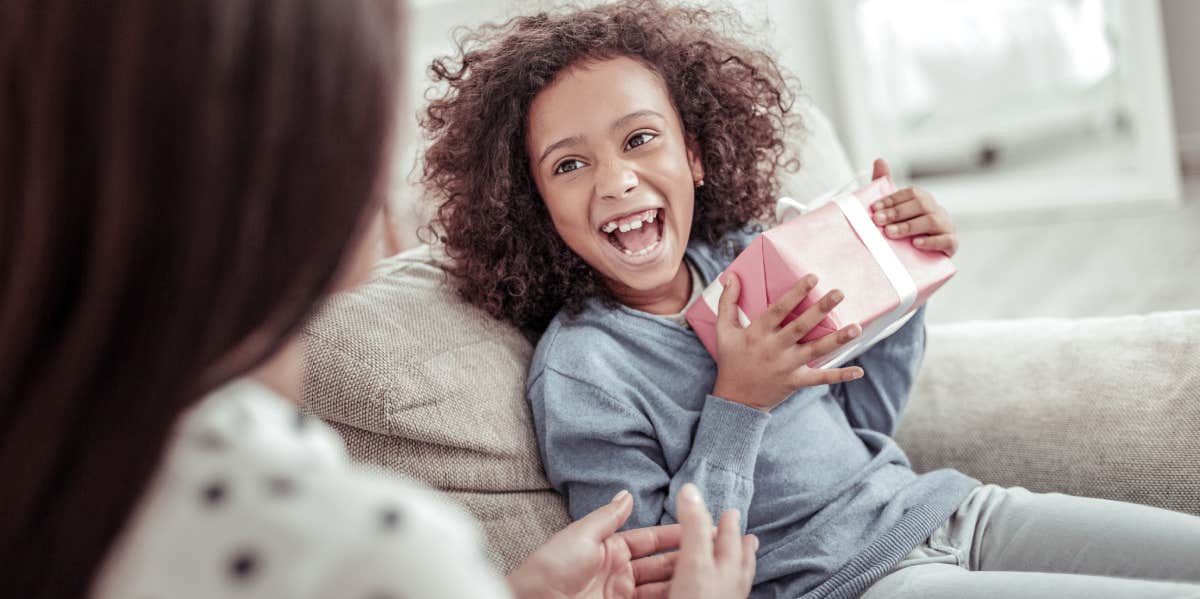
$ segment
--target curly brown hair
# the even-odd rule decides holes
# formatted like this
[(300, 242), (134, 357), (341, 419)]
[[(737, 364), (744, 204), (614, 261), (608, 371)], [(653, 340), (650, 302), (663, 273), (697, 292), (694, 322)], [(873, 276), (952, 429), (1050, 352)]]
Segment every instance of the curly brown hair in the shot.
[(438, 58), (430, 70), (440, 95), (432, 99), (420, 121), (431, 144), (424, 156), (422, 182), (437, 208), (434, 218), (422, 231), (422, 239), (441, 242), (450, 258), (447, 267), (462, 298), (536, 336), (561, 309), (576, 314), (588, 298), (614, 301), (602, 278), (558, 236), (532, 178), (525, 142), (528, 111), (533, 98), (566, 68), (580, 62), (626, 56), (636, 59), (662, 77), (689, 140), (699, 149), (706, 181), (696, 192), (691, 237), (717, 245), (730, 233), (766, 217), (778, 191), (777, 170), (799, 166), (785, 140), (789, 128), (798, 124), (788, 80), (770, 55), (733, 40), (753, 37), (733, 10), (670, 6), (655, 0), (631, 0), (587, 8), (571, 8), (519, 17), (469, 31), (459, 37), (457, 56)]

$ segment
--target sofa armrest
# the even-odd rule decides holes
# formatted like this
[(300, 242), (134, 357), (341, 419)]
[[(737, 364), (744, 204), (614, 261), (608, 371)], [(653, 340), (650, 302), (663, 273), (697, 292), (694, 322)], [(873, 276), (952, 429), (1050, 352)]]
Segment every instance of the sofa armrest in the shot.
[(949, 466), (989, 483), (1023, 486), (1035, 491), (1056, 492), (1137, 502), (1200, 515), (1200, 310), (1108, 318), (989, 321), (929, 326), (927, 355), (897, 437), (919, 472)]

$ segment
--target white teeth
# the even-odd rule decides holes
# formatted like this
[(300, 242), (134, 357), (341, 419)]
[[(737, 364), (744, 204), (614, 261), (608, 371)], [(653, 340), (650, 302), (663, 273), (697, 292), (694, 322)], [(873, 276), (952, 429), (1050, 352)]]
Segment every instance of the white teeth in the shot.
[(643, 227), (643, 223), (654, 223), (657, 217), (657, 209), (649, 209), (637, 215), (636, 220), (623, 224), (618, 224), (616, 220), (611, 221), (601, 227), (601, 232), (608, 234), (618, 230), (622, 232), (626, 232)]
[(639, 257), (647, 254), (656, 249), (660, 243), (660, 241), (655, 241), (655, 242), (643, 249), (633, 252), (626, 248), (622, 248), (621, 250), (626, 256), (633, 257)]

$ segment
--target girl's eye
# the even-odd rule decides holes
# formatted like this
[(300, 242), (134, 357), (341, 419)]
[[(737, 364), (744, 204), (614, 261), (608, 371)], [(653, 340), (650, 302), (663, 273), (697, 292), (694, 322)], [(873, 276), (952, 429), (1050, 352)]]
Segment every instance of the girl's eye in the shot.
[(576, 159), (570, 159), (560, 163), (555, 167), (554, 174), (563, 174), (577, 169), (583, 166), (582, 162)]
[(657, 136), (648, 132), (643, 132), (637, 134), (630, 138), (626, 145), (626, 150), (631, 149), (647, 143)]

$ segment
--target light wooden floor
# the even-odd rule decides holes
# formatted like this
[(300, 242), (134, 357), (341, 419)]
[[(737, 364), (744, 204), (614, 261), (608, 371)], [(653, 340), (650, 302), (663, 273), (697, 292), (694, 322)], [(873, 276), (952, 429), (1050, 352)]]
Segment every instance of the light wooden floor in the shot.
[(1027, 221), (1003, 226), (974, 224), (960, 228), (960, 249), (954, 260), (959, 272), (930, 302), (927, 317), (930, 323), (983, 319), (1001, 319), (1048, 316), (1071, 317), (1134, 314), (1168, 310), (1200, 309), (1200, 178), (1194, 177), (1185, 182), (1185, 200), (1180, 210), (1154, 209), (1135, 215), (1114, 215), (1101, 209), (1078, 220), (1034, 225)]

